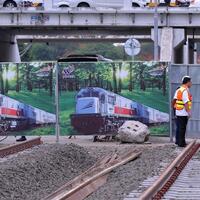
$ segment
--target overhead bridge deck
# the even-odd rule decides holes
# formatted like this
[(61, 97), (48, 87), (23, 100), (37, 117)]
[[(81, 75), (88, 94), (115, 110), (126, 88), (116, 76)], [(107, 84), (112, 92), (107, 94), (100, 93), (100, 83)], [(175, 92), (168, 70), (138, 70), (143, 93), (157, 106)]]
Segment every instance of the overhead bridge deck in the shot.
[[(111, 28), (118, 27), (133, 27), (140, 28), (144, 27), (148, 28), (152, 28), (154, 24), (154, 8), (137, 8), (129, 10), (122, 10), (106, 9), (102, 10), (90, 9), (83, 8), (81, 9), (56, 9), (47, 11), (43, 10), (0, 10), (0, 23), (1, 29), (10, 27), (25, 28), (37, 29), (40, 27), (50, 28), (55, 27), (105, 27)], [(200, 8), (170, 8), (162, 7), (158, 9), (159, 26), (164, 27), (168, 26), (177, 28), (182, 27), (200, 27), (199, 18)]]

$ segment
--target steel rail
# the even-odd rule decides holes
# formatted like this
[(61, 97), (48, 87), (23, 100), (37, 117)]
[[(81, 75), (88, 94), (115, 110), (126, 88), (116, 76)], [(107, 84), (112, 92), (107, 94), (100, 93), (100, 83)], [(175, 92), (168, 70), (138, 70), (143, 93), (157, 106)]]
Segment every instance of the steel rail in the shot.
[[(145, 191), (142, 194), (139, 198), (141, 200), (160, 199), (169, 188), (175, 180), (180, 173), (181, 172), (179, 168), (182, 170), (187, 163), (198, 149), (199, 148), (199, 144), (196, 144), (196, 140), (193, 140), (179, 155), (167, 168), (153, 184)], [(177, 173), (177, 168), (179, 171), (178, 175)], [(173, 180), (170, 180), (171, 176)], [(176, 174), (176, 177), (173, 175)], [(164, 191), (163, 189), (164, 186)]]
[[(95, 166), (91, 168), (81, 175), (79, 177), (75, 178), (75, 183), (73, 186), (73, 180), (68, 183), (44, 199), (45, 200), (82, 200), (86, 198), (86, 197), (97, 189), (106, 182), (108, 174), (112, 171), (118, 167), (127, 163), (128, 162), (137, 158), (141, 155), (142, 152), (130, 152), (125, 155), (119, 157), (116, 155), (111, 156), (110, 158), (106, 157), (104, 162), (99, 161)], [(68, 187), (71, 186), (71, 188)]]
[(6, 147), (0, 148), (0, 158), (6, 157), (6, 156), (17, 153), (24, 150), (31, 148), (38, 145), (42, 144), (41, 137), (38, 137), (24, 142), (22, 142), (18, 144), (11, 145)]

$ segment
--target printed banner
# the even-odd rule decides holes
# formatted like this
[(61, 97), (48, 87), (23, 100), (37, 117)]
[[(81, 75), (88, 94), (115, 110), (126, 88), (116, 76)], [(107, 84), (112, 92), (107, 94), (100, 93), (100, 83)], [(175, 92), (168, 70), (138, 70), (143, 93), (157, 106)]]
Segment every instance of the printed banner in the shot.
[(55, 125), (56, 119), (54, 102), (55, 94), (54, 87), (55, 89), (54, 70), (54, 63), (48, 63), (38, 62), (36, 63), (22, 63), (18, 64), (10, 63), (0, 64), (0, 135), (46, 135), (55, 134)]
[(107, 62), (96, 62), (59, 63), (59, 75), (60, 121), (62, 135), (115, 135), (120, 126), (127, 120), (134, 120), (142, 122), (150, 127), (151, 134), (158, 135), (169, 135), (169, 111), (168, 80), (168, 76), (167, 78), (168, 68), (167, 63), (145, 62), (115, 62), (109, 61)]
[[(113, 62), (109, 60), (106, 62), (68, 62), (58, 63), (59, 89), (59, 114), (61, 135), (116, 135), (119, 128), (126, 120), (134, 120), (139, 121), (149, 126), (152, 135), (169, 135), (169, 119), (168, 74), (168, 68), (167, 63), (145, 62)], [(55, 135), (55, 125), (56, 121), (55, 104), (55, 63), (49, 62), (33, 62), (20, 64), (8, 63), (0, 63), (0, 136), (7, 135)]]

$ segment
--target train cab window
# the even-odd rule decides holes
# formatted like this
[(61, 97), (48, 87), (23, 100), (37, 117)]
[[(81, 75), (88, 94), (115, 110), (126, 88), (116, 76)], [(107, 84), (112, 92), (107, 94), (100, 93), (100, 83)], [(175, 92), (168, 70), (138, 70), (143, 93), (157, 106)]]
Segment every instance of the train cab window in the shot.
[(77, 99), (81, 98), (83, 96), (81, 95), (77, 95)]
[(83, 94), (80, 96), (85, 97), (90, 97), (90, 92), (89, 91), (85, 91), (81, 93)]
[(86, 90), (88, 91), (84, 91), (77, 96), (77, 98), (86, 97), (99, 97), (100, 95), (98, 91), (90, 90)]
[(94, 97), (99, 97), (99, 92), (97, 91), (91, 91), (91, 96)]
[(113, 96), (108, 96), (108, 103), (114, 105), (115, 105), (115, 99), (117, 99)]
[(101, 103), (105, 103), (105, 95), (103, 93), (100, 97), (100, 101)]

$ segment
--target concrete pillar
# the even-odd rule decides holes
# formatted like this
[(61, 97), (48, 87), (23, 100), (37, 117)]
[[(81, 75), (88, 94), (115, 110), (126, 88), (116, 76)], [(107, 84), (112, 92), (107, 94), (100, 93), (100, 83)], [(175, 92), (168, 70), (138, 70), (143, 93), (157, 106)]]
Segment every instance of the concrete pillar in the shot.
[(173, 39), (174, 37), (173, 28), (165, 27), (166, 28), (162, 28), (161, 32), (160, 47), (161, 47), (160, 50), (160, 61), (169, 62), (173, 60)]
[(8, 34), (7, 35), (5, 34), (0, 33), (1, 38), (0, 43), (0, 62), (15, 62), (17, 63), (21, 62), (20, 53), (19, 55), (19, 50), (16, 38), (16, 36)]
[(185, 40), (186, 35), (185, 34), (185, 30), (183, 29), (174, 29), (173, 34), (174, 34), (173, 43), (173, 58), (172, 62), (178, 64), (183, 64), (184, 62), (184, 47), (183, 47)]
[[(164, 61), (169, 62), (176, 63), (177, 60), (179, 64), (180, 63), (183, 63), (183, 56), (180, 55), (183, 54), (183, 50), (181, 46), (182, 46), (185, 40), (185, 33), (184, 29), (178, 29), (169, 27), (165, 27), (161, 29), (159, 29), (158, 39), (160, 48), (160, 61)], [(153, 28), (151, 31), (151, 38), (153, 41)], [(181, 61), (179, 56), (178, 58), (178, 55), (181, 56), (182, 59)], [(180, 51), (182, 52), (177, 52)]]

